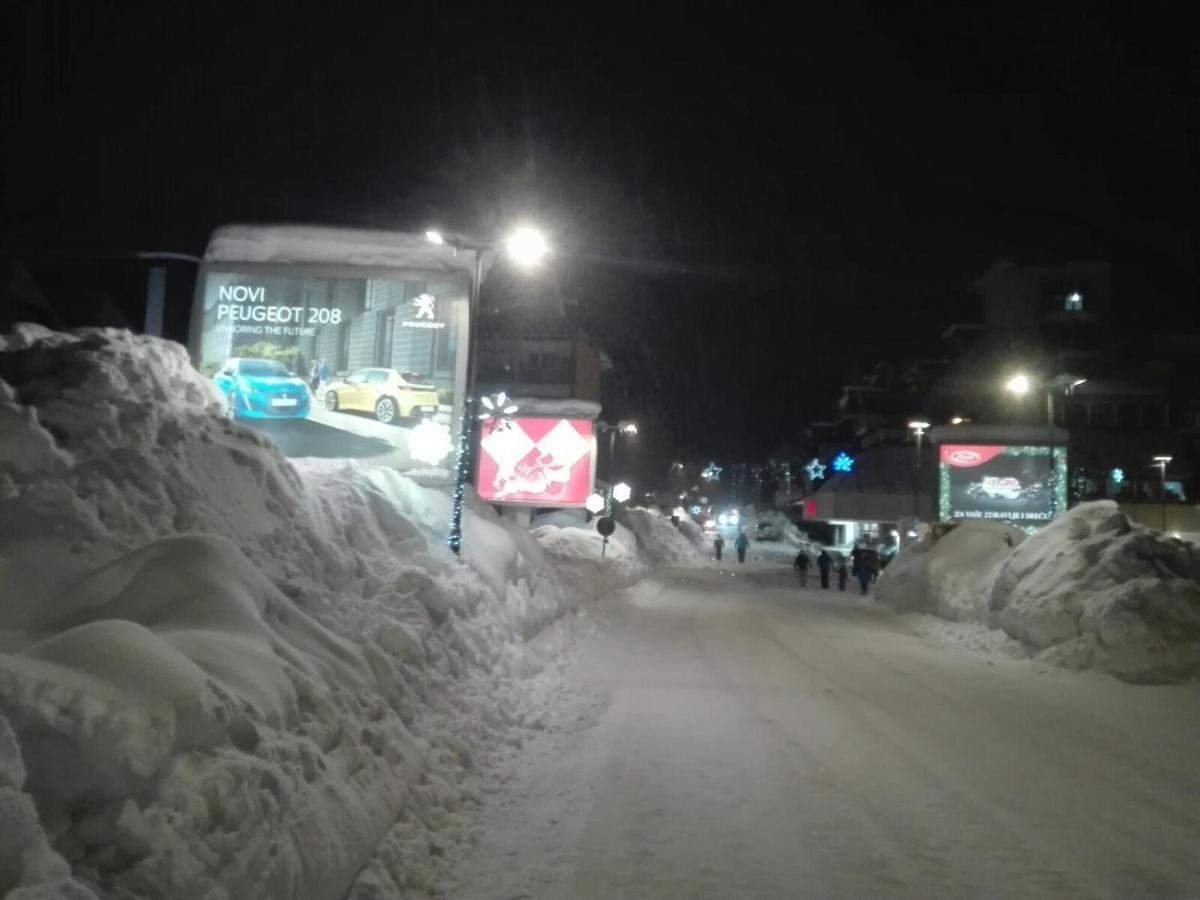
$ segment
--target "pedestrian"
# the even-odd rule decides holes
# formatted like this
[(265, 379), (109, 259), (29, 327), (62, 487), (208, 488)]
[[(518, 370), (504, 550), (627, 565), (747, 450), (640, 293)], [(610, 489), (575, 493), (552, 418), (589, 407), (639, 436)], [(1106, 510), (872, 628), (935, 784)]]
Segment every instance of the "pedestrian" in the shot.
[(798, 574), (801, 588), (806, 588), (807, 584), (808, 572), (810, 563), (807, 555), (805, 551), (801, 550), (795, 559), (793, 566), (794, 571)]
[(722, 553), (725, 542), (723, 538), (719, 534), (715, 536), (713, 543), (715, 555), (715, 559), (719, 562), (722, 558)]
[(854, 570), (860, 584), (862, 596), (868, 594), (868, 586), (872, 578), (873, 571), (866, 558), (866, 554), (862, 548), (855, 547), (851, 554), (854, 561)]
[(740, 531), (735, 543), (735, 548), (737, 552), (738, 560), (739, 564), (744, 564), (747, 552), (750, 542), (744, 531)]
[(317, 362), (314, 358), (309, 374), (309, 379), (312, 391), (315, 395), (319, 390), (319, 367)]
[(832, 564), (832, 558), (823, 547), (817, 558), (817, 564), (819, 571), (822, 589), (828, 589), (829, 585), (830, 571)]
[(318, 376), (319, 378), (319, 384), (321, 388), (328, 384), (332, 373), (330, 368), (326, 361), (322, 360), (320, 364)]
[(844, 555), (842, 555), (838, 565), (837, 574), (838, 572), (838, 590), (845, 592), (848, 579), (848, 569)]

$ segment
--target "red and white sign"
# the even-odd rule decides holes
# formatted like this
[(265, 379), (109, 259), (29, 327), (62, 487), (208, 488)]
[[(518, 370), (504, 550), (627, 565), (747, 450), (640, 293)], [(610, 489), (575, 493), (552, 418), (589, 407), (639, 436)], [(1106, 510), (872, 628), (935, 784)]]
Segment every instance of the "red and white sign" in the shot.
[(504, 505), (525, 505), (555, 507), (583, 507), (593, 488), (596, 453), (594, 423), (587, 419), (541, 418), (515, 418), (507, 425), (491, 421), (484, 421), (479, 447), (478, 495), (486, 502)]
[(980, 466), (1000, 455), (1007, 449), (1007, 445), (968, 445), (944, 444), (940, 447), (940, 461), (946, 465), (963, 468)]

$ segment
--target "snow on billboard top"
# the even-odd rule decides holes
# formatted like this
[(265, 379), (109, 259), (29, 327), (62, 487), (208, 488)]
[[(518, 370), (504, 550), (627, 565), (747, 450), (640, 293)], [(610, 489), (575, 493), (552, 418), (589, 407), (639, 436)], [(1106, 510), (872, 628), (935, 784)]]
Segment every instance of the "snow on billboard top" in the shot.
[(596, 450), (594, 423), (589, 419), (522, 417), (506, 422), (484, 422), (479, 443), (478, 495), (486, 502), (502, 505), (550, 507), (583, 507), (593, 488), (595, 472)]
[(234, 224), (218, 228), (210, 238), (204, 257), (204, 262), (305, 263), (460, 271), (468, 273), (473, 269), (473, 256), (458, 252), (448, 245), (431, 243), (425, 236), (398, 232), (308, 225), (258, 225)]

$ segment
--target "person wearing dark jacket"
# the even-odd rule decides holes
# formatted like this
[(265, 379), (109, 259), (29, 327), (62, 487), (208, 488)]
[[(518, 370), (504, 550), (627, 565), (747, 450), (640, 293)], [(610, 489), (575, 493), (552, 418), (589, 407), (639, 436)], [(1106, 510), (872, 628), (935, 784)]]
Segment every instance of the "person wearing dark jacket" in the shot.
[(823, 548), (817, 558), (817, 564), (819, 571), (822, 589), (828, 589), (829, 585), (830, 570), (832, 565), (832, 558), (828, 553)]
[(744, 531), (739, 533), (735, 543), (735, 550), (736, 548), (739, 563), (744, 563), (750, 542)]
[(714, 539), (713, 543), (715, 555), (715, 559), (719, 562), (722, 558), (722, 553), (725, 542), (723, 538), (718, 534)]
[(801, 588), (806, 588), (807, 584), (809, 564), (810, 565), (808, 557), (805, 551), (801, 550), (795, 559), (793, 566), (794, 571), (799, 575), (799, 580)]

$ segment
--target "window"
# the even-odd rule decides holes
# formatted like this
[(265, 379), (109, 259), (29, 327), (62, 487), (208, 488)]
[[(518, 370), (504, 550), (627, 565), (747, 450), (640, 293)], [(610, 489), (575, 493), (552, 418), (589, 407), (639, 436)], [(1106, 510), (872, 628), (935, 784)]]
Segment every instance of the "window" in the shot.
[(1067, 293), (1064, 299), (1064, 310), (1067, 312), (1081, 312), (1083, 309), (1083, 295), (1077, 291), (1072, 291)]
[(375, 384), (387, 382), (388, 376), (386, 372), (378, 370), (372, 370), (367, 373), (366, 379), (366, 383)]

